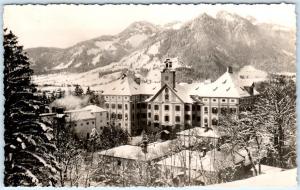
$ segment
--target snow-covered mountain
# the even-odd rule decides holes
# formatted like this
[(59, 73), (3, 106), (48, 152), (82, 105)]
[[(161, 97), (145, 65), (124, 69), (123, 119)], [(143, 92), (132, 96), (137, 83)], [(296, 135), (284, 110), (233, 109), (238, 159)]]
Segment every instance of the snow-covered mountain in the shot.
[(46, 73), (55, 73), (64, 71), (71, 72), (84, 72), (92, 70), (102, 73), (113, 72), (118, 72), (125, 68), (132, 70), (155, 70), (159, 68), (166, 57), (170, 57), (174, 61), (174, 65), (178, 68), (178, 78), (184, 80), (188, 77), (196, 80), (206, 78), (215, 78), (225, 71), (226, 67), (230, 65), (236, 70), (246, 65), (252, 65), (259, 69), (272, 72), (285, 71), (295, 72), (296, 68), (295, 46), (296, 40), (296, 36), (295, 31), (278, 26), (269, 24), (257, 23), (255, 19), (251, 18), (244, 18), (238, 15), (222, 11), (214, 17), (204, 14), (186, 23), (175, 22), (162, 26), (157, 26), (145, 21), (141, 22), (136, 22), (117, 35), (113, 36), (101, 36), (97, 38), (82, 42), (66, 49), (50, 48), (37, 48), (27, 49), (28, 55), (32, 63), (32, 67), (36, 74)]

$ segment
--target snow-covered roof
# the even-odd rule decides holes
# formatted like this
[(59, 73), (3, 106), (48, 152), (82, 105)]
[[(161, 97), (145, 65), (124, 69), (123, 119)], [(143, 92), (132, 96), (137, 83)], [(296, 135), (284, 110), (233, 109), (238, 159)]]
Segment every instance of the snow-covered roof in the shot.
[(189, 167), (194, 170), (197, 170), (213, 172), (218, 170), (218, 168), (223, 169), (225, 168), (223, 167), (231, 167), (226, 162), (233, 164), (237, 164), (243, 161), (245, 161), (245, 165), (249, 164), (246, 158), (246, 162), (244, 156), (246, 157), (247, 155), (243, 150), (239, 151), (232, 154), (232, 153), (224, 151), (219, 151), (215, 149), (214, 150), (208, 151), (204, 157), (202, 152), (198, 151), (182, 150), (182, 151), (172, 155), (162, 160), (157, 163), (158, 165), (185, 168), (189, 168)]
[(238, 180), (226, 183), (211, 185), (211, 187), (239, 187), (277, 187), (275, 188), (282, 187), (296, 187), (297, 185), (297, 168), (293, 169), (287, 170), (286, 171), (276, 172), (269, 173), (256, 176), (241, 180)]
[(95, 119), (95, 117), (90, 111), (84, 110), (85, 111), (80, 111), (66, 112), (71, 116), (69, 117), (70, 121), (75, 121), (84, 120), (91, 119)]
[(89, 105), (81, 109), (84, 110), (88, 110), (92, 112), (92, 113), (99, 112), (104, 112), (108, 111), (104, 109), (95, 105)]
[[(238, 98), (250, 96), (249, 92), (246, 89), (238, 78), (238, 74), (230, 73), (227, 71), (215, 81), (211, 83), (207, 84), (203, 83), (194, 84), (194, 88), (195, 89), (191, 90), (190, 94), (195, 95), (197, 95), (201, 97), (219, 97)], [(254, 89), (254, 95), (258, 94)]]
[(147, 94), (151, 95), (153, 94), (159, 89), (160, 83), (143, 83), (139, 84), (131, 77), (126, 76), (122, 78), (106, 85), (103, 93), (105, 95), (130, 95)]
[(113, 157), (126, 159), (142, 161), (150, 161), (164, 156), (170, 152), (170, 148), (169, 148), (172, 142), (173, 141), (166, 141), (162, 142), (157, 142), (149, 144), (147, 149), (148, 153), (144, 154), (141, 147), (140, 146), (126, 145), (121, 146), (106, 150), (102, 151), (98, 153), (100, 155)]
[(185, 130), (177, 133), (177, 135), (188, 136), (204, 137), (213, 138), (219, 138), (219, 136), (216, 132), (215, 130), (210, 129), (206, 131), (206, 129), (201, 127), (196, 127), (194, 128)]
[(163, 89), (168, 88), (183, 102), (186, 103), (190, 103), (199, 102), (202, 100), (200, 100), (195, 97), (191, 96), (188, 92), (190, 91), (191, 87), (189, 84), (177, 84), (174, 89), (170, 87), (166, 84), (161, 88), (158, 88), (154, 95), (153, 95), (144, 101), (148, 102), (151, 101), (161, 93)]

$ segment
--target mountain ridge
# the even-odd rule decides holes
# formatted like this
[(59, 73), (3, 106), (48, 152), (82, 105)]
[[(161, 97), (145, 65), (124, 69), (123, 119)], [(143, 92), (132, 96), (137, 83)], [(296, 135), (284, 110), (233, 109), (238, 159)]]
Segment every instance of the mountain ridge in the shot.
[(165, 57), (170, 57), (177, 61), (177, 67), (188, 67), (191, 71), (193, 77), (197, 79), (197, 75), (201, 75), (201, 78), (213, 78), (221, 73), (225, 71), (226, 67), (230, 65), (235, 69), (239, 69), (245, 65), (252, 65), (259, 69), (274, 72), (285, 70), (284, 71), (296, 71), (295, 44), (296, 38), (295, 31), (291, 30), (285, 30), (275, 25), (256, 23), (253, 18), (245, 18), (238, 15), (222, 11), (217, 14), (215, 18), (206, 14), (202, 14), (194, 19), (176, 26), (176, 28), (169, 25), (168, 27), (158, 26), (146, 21), (139, 21), (131, 24), (117, 35), (106, 35), (80, 42), (68, 48), (35, 48), (27, 49), (28, 55), (32, 63), (32, 67), (36, 74), (62, 72), (85, 72), (97, 68), (110, 68), (114, 66), (120, 68), (143, 69), (141, 68), (153, 69), (157, 69)]

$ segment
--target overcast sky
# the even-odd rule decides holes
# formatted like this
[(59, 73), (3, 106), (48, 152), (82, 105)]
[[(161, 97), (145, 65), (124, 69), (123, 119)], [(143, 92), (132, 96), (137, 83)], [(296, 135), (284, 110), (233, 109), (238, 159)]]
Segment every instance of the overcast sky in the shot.
[(64, 48), (75, 44), (78, 42), (100, 36), (105, 34), (110, 35), (116, 34), (123, 30), (130, 24), (135, 21), (145, 20), (155, 24), (161, 25), (175, 21), (188, 21), (205, 12), (213, 17), (219, 10), (225, 10), (229, 12), (236, 13), (244, 17), (249, 16), (256, 18), (258, 22), (266, 22), (278, 24), (288, 27), (295, 28), (296, 24), (295, 6), (291, 4), (283, 4), (263, 5), (259, 4), (253, 5), (234, 5), (230, 4), (226, 5), (209, 5), (201, 4), (199, 5), (101, 5), (49, 5), (45, 6), (41, 5), (25, 5), (21, 6), (9, 5), (4, 7), (4, 26), (13, 31), (19, 38), (19, 42), (26, 48), (43, 46), (46, 47), (59, 47)]

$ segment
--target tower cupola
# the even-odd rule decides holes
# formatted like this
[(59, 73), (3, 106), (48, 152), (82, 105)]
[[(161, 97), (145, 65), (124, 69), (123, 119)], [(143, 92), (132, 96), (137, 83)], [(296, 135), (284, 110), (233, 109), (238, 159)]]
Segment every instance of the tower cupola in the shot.
[(161, 87), (162, 87), (166, 84), (172, 88), (174, 89), (175, 87), (175, 70), (172, 69), (172, 61), (168, 58), (164, 61), (165, 67), (161, 72)]

